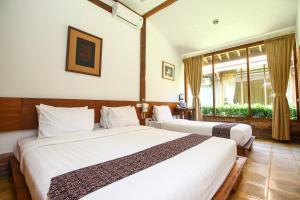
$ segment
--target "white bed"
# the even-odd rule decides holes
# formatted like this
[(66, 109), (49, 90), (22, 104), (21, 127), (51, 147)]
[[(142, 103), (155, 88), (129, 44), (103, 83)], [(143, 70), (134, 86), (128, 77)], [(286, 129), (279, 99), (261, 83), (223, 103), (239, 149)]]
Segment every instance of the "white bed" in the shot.
[[(20, 169), (24, 176), (33, 200), (43, 199), (47, 199), (47, 193), (49, 189), (51, 178), (80, 168), (100, 163), (117, 158), (122, 157), (171, 140), (188, 135), (187, 133), (175, 132), (143, 126), (131, 126), (125, 127), (81, 133), (53, 138), (37, 139), (31, 138), (27, 139), (23, 139), (18, 142), (19, 148)], [(212, 198), (215, 193), (223, 183), (233, 166), (237, 155), (235, 142), (227, 139), (212, 137), (204, 142), (169, 159), (130, 176), (113, 183), (85, 196), (81, 199), (107, 199), (111, 200), (118, 199), (169, 200), (181, 200), (185, 199), (194, 200), (207, 200)]]
[[(213, 127), (222, 123), (218, 122), (214, 122), (194, 121), (182, 119), (171, 119), (173, 120), (161, 121), (149, 121), (149, 126), (156, 128), (164, 129), (174, 131), (190, 133), (195, 133), (203, 135), (207, 135), (211, 136)], [(252, 129), (250, 125), (244, 124), (239, 124), (231, 128), (230, 133), (230, 139), (234, 140), (238, 146), (243, 146), (251, 139), (252, 135)]]

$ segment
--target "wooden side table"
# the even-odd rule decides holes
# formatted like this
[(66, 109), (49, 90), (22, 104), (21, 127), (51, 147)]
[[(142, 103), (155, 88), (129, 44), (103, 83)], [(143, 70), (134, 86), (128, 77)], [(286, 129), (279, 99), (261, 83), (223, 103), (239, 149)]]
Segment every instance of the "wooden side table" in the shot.
[(195, 109), (193, 108), (175, 108), (175, 114), (178, 115), (179, 115), (180, 119), (183, 119), (194, 120), (194, 113)]

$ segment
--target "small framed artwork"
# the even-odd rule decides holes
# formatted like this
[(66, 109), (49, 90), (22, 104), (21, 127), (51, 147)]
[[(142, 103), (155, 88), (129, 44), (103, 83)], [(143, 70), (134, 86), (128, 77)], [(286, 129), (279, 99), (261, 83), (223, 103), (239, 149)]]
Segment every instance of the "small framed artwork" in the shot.
[(175, 65), (171, 64), (167, 62), (163, 61), (162, 64), (162, 78), (174, 81), (175, 79)]
[(77, 29), (73, 27), (69, 26), (68, 29), (68, 39), (67, 50), (66, 67), (66, 71), (74, 72), (79, 73), (97, 76), (101, 77), (101, 71), (102, 49), (102, 39), (98, 37)]

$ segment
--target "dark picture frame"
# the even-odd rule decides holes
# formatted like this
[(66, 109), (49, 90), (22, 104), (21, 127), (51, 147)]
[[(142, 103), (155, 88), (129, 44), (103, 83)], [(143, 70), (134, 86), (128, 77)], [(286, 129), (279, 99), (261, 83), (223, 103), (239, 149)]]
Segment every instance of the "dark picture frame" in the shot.
[(84, 74), (96, 76), (100, 77), (101, 75), (102, 49), (103, 42), (102, 38), (96, 36), (83, 31), (68, 25), (68, 37), (67, 46), (66, 67), (66, 71)]
[(169, 80), (170, 80), (174, 81), (175, 79), (175, 65), (172, 64), (164, 61), (162, 63), (162, 78)]

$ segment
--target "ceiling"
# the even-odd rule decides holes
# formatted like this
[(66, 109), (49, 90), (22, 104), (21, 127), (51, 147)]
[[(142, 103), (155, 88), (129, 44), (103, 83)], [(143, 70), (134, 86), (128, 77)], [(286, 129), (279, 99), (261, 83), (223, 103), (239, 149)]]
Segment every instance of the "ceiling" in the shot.
[(166, 0), (120, 0), (120, 2), (126, 5), (141, 15), (142, 15), (151, 10), (155, 7), (159, 5), (165, 1)]
[[(202, 51), (213, 47), (225, 45), (230, 43), (259, 35), (268, 33), (296, 25), (297, 0), (209, 0), (180, 0), (152, 16), (148, 19), (166, 38), (177, 50), (180, 54), (184, 54), (197, 51)], [(146, 0), (142, 2), (139, 0), (123, 0), (121, 1), (138, 12), (143, 14), (148, 11), (165, 0)], [(215, 19), (219, 19), (220, 23), (214, 26), (211, 22)]]

